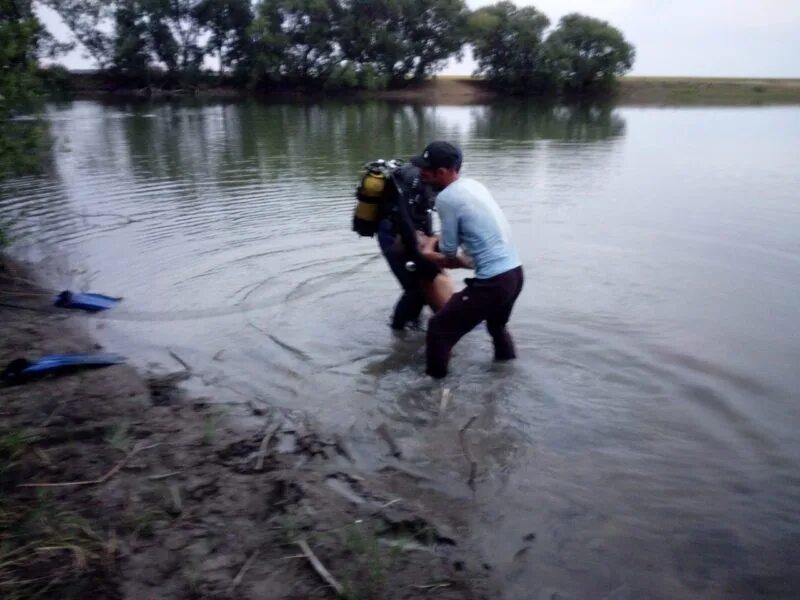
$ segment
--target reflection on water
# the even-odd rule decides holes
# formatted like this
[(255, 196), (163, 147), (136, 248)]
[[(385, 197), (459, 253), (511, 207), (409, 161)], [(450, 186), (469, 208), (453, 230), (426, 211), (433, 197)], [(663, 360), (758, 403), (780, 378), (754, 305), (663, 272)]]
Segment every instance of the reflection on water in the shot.
[[(798, 425), (800, 256), (798, 244), (800, 172), (793, 163), (800, 132), (800, 109), (623, 109), (540, 107), (514, 102), (492, 106), (426, 107), (382, 103), (270, 105), (252, 103), (115, 105), (80, 102), (50, 106), (50, 130), (55, 141), (52, 173), (3, 184), (1, 214), (14, 218), (18, 254), (47, 258), (53, 287), (85, 287), (126, 297), (121, 308), (96, 321), (106, 343), (144, 363), (169, 360), (165, 348), (175, 349), (200, 374), (193, 383), (202, 394), (308, 409), (330, 427), (346, 429), (367, 458), (383, 452), (371, 432), (386, 421), (415, 465), (436, 477), (429, 483), (469, 509), (471, 542), (483, 553), (506, 598), (595, 597), (790, 597), (798, 588), (800, 482)], [(358, 171), (368, 159), (411, 155), (435, 137), (453, 140), (465, 149), (464, 173), (486, 182), (510, 217), (528, 281), (511, 323), (522, 357), (512, 365), (492, 365), (487, 334), (476, 330), (457, 346), (451, 378), (439, 385), (422, 375), (423, 334), (391, 335), (386, 321), (398, 291), (372, 240), (358, 239), (348, 229)], [(467, 438), (479, 465), (473, 494), (458, 431), (475, 415)]]

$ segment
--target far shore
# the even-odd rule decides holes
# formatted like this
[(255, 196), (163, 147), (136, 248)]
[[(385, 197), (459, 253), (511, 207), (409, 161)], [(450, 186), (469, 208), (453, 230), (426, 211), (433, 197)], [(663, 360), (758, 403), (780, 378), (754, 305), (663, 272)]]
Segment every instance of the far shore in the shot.
[(693, 104), (724, 104), (737, 105), (760, 104), (800, 104), (800, 79), (738, 78), (678, 77), (657, 77), (629, 76), (621, 79), (618, 100), (621, 104), (668, 104), (672, 105)]
[[(437, 76), (428, 81), (401, 89), (330, 94), (300, 90), (286, 90), (270, 92), (252, 92), (230, 86), (207, 84), (187, 89), (164, 89), (154, 86), (149, 88), (117, 87), (101, 75), (90, 73), (72, 73), (69, 82), (74, 94), (79, 97), (140, 97), (156, 99), (190, 96), (205, 98), (235, 98), (247, 96), (275, 99), (303, 100), (311, 98), (344, 98), (371, 99), (435, 105), (489, 104), (508, 99), (508, 95), (489, 88), (484, 80), (467, 76)], [(765, 105), (800, 104), (800, 79), (680, 77), (662, 77), (628, 76), (620, 79), (617, 90), (611, 97), (578, 99), (588, 101), (613, 102), (620, 105)]]

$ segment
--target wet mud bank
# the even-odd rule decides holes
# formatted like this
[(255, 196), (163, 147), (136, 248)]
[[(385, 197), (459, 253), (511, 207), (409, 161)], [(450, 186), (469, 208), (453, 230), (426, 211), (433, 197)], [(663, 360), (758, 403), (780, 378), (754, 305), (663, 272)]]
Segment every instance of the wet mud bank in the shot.
[[(46, 596), (116, 598), (490, 598), (489, 570), (464, 543), (464, 521), (454, 503), (419, 484), (424, 476), (407, 467), (388, 443), (379, 470), (362, 468), (342, 436), (327, 433), (305, 413), (253, 407), (249, 428), (234, 422), (212, 398), (191, 397), (179, 386), (192, 373), (189, 365), (171, 372), (158, 364), (143, 374), (126, 365), (72, 372), (0, 387), (0, 492), (0, 583), (3, 598)], [(24, 267), (7, 264), (0, 274), (0, 365), (54, 353), (103, 351), (88, 333), (87, 315), (48, 307), (47, 297)]]

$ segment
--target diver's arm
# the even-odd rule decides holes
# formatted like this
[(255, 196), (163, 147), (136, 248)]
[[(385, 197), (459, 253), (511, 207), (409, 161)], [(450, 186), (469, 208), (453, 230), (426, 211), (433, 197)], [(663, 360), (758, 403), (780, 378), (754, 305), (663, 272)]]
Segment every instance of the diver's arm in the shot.
[(441, 268), (454, 269), (462, 268), (467, 269), (473, 269), (474, 266), (470, 258), (463, 254), (459, 254), (454, 257), (449, 257), (438, 252), (433, 252), (429, 253), (423, 252), (422, 255), (429, 260)]
[(397, 206), (399, 219), (397, 220), (398, 232), (405, 248), (409, 261), (415, 264), (415, 271), (418, 277), (425, 281), (431, 281), (440, 273), (440, 267), (431, 261), (426, 260), (422, 254), (418, 242), (418, 234), (415, 228), (409, 212), (407, 203), (403, 197), (401, 190), (397, 186), (398, 197)]

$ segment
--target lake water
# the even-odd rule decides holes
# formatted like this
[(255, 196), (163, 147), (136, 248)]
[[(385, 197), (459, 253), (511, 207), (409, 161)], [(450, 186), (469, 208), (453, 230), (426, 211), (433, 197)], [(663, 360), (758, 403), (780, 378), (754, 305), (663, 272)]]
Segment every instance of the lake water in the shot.
[[(414, 466), (434, 476), (434, 485), (468, 515), (467, 538), (483, 555), (506, 598), (645, 598), (797, 597), (800, 583), (800, 107), (566, 109), (522, 105), (427, 107), (378, 103), (126, 105), (75, 102), (48, 107), (54, 159), (49, 173), (3, 184), (0, 214), (14, 219), (17, 255), (46, 261), (53, 289), (82, 288), (126, 297), (119, 309), (91, 326), (111, 350), (126, 352), (137, 364), (170, 363), (169, 347), (195, 368), (194, 390), (235, 406), (247, 400), (308, 411), (327, 428), (346, 432), (367, 463), (386, 451), (374, 428), (385, 422)], [(458, 344), (450, 378), (436, 385), (423, 375), (424, 334), (392, 335), (387, 323), (399, 289), (371, 240), (359, 238), (349, 230), (360, 165), (374, 158), (407, 157), (439, 137), (460, 144), (465, 154), (463, 174), (486, 183), (509, 218), (526, 273), (526, 285), (510, 324), (521, 356), (513, 365), (492, 365), (489, 337), (478, 329)], [(457, 432), (475, 415), (467, 439), (478, 465), (473, 493)], [(449, 390), (447, 406), (440, 412), (443, 386)]]

